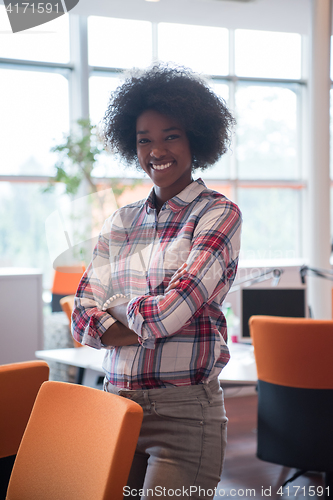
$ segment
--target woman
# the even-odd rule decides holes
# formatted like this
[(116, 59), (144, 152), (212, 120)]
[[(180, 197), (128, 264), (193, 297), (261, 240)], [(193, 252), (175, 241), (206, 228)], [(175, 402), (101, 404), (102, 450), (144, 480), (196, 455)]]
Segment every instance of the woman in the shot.
[(104, 363), (106, 391), (133, 399), (144, 408), (144, 419), (128, 483), (123, 496), (131, 498), (156, 498), (174, 496), (181, 498), (213, 498), (214, 490), (220, 479), (226, 442), (226, 417), (218, 375), (229, 359), (225, 318), (221, 311), (221, 305), (235, 277), (240, 243), (241, 216), (238, 207), (221, 194), (207, 188), (201, 179), (193, 181), (192, 174), (195, 169), (204, 169), (215, 163), (226, 150), (230, 140), (230, 129), (234, 121), (225, 105), (200, 78), (183, 68), (155, 65), (150, 69), (132, 74), (113, 94), (104, 119), (105, 142), (128, 163), (135, 162), (151, 179), (154, 185), (147, 199), (135, 202), (116, 211), (105, 223), (91, 262), (78, 287), (72, 321), (73, 335), (76, 340), (91, 347), (107, 349)]

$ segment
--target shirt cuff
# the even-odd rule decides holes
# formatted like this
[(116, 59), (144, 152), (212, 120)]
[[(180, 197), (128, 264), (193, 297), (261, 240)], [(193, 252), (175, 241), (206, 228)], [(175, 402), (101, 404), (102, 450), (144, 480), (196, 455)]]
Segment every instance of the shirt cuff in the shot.
[(90, 330), (90, 329), (83, 334), (81, 342), (82, 345), (86, 345), (96, 349), (100, 349), (103, 348), (108, 349), (112, 349), (115, 347), (105, 345), (101, 342), (101, 338), (102, 336), (109, 327), (117, 321), (110, 315), (106, 313), (105, 316), (107, 316), (105, 320), (102, 323), (102, 327), (103, 331), (99, 330), (97, 333), (98, 335), (97, 339), (96, 337), (89, 334)]
[(155, 349), (155, 337), (149, 334), (148, 330), (147, 330), (144, 325), (142, 328), (142, 335), (140, 338), (142, 347), (149, 349)]
[(138, 335), (140, 344), (145, 348), (150, 349), (155, 349), (155, 338), (144, 325), (144, 319), (140, 312), (138, 311), (139, 307), (140, 301), (143, 297), (134, 297), (128, 304), (127, 309), (127, 313), (128, 327), (132, 330)]

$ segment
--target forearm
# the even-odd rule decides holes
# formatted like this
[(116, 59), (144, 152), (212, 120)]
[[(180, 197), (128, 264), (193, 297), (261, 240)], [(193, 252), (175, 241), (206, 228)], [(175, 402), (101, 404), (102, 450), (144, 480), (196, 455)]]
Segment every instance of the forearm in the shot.
[(137, 334), (119, 321), (117, 321), (109, 327), (101, 337), (101, 341), (104, 345), (109, 346), (125, 346), (129, 345), (138, 344), (138, 338)]

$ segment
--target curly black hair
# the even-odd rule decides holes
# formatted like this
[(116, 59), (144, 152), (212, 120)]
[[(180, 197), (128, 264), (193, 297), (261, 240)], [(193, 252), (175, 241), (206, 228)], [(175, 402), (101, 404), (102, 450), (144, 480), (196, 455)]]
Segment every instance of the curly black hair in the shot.
[(193, 159), (192, 170), (199, 169), (203, 170), (212, 165), (227, 151), (231, 138), (231, 130), (235, 122), (224, 101), (213, 92), (204, 80), (187, 68), (162, 64), (156, 64), (145, 70), (134, 70), (112, 94), (102, 124), (105, 145), (128, 163), (138, 163), (136, 148), (136, 120), (144, 111), (151, 109), (175, 119), (181, 124), (187, 134)]

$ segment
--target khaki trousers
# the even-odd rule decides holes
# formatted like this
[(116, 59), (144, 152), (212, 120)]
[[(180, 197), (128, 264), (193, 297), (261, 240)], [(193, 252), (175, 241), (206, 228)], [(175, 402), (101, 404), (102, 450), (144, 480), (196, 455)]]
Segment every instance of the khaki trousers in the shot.
[(178, 499), (206, 500), (214, 498), (215, 489), (220, 480), (223, 464), (226, 445), (227, 419), (225, 412), (222, 390), (217, 379), (207, 384), (144, 390), (132, 390), (120, 389), (105, 381), (104, 390), (131, 399), (141, 405), (144, 411), (143, 422), (127, 486), (124, 490), (124, 498), (147, 499), (179, 498)]

